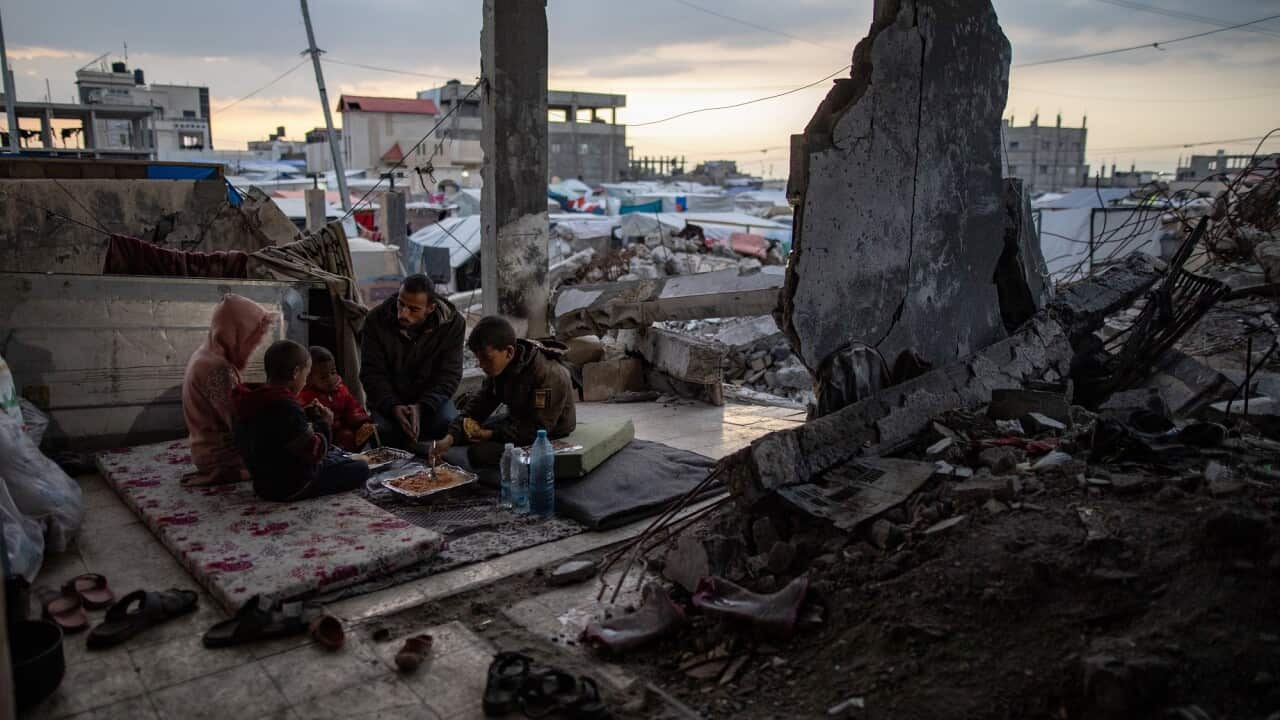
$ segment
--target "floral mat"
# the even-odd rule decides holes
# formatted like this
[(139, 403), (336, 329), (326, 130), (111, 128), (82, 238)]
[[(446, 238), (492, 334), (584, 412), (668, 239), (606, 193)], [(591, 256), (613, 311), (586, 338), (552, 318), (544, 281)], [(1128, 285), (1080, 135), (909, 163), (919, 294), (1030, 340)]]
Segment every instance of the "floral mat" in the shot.
[(192, 471), (188, 443), (184, 440), (110, 451), (97, 456), (97, 467), (116, 492), (196, 579), (230, 612), (256, 593), (276, 599), (293, 599), (325, 594), (412, 566), (434, 557), (444, 545), (442, 534), (414, 524), (370, 503), (355, 492), (290, 503), (266, 502), (255, 496), (249, 483), (189, 489), (180, 484), (181, 475)]

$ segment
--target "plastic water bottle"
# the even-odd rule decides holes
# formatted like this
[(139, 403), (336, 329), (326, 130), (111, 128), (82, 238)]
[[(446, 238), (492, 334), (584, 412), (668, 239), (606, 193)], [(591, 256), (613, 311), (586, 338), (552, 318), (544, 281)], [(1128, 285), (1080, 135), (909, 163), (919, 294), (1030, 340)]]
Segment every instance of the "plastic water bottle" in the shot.
[(531, 449), (529, 489), (530, 513), (542, 517), (550, 517), (554, 512), (555, 458), (554, 452), (545, 430), (539, 430), (537, 437)]
[(529, 514), (529, 468), (528, 459), (523, 450), (516, 447), (513, 451), (511, 470), (511, 494), (512, 510), (518, 514)]
[(501, 478), (499, 507), (508, 510), (513, 509), (512, 490), (513, 475), (518, 471), (516, 465), (518, 461), (514, 445), (506, 442), (500, 465)]

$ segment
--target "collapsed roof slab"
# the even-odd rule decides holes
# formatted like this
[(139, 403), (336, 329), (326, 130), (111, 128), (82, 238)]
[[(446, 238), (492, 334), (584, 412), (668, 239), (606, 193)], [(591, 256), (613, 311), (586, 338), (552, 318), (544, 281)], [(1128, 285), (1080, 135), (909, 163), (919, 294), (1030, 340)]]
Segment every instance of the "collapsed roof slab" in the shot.
[(1006, 101), (1010, 47), (989, 0), (877, 0), (871, 32), (854, 50), (851, 77), (837, 81), (801, 136), (794, 136), (789, 195), (797, 207), (793, 250), (778, 322), (809, 369), (816, 370), (829, 355), (857, 342), (878, 348), (891, 365), (902, 351), (912, 351), (936, 366), (964, 357), (1006, 336), (993, 277), (1003, 246), (1004, 215), (1001, 164), (1000, 119)]

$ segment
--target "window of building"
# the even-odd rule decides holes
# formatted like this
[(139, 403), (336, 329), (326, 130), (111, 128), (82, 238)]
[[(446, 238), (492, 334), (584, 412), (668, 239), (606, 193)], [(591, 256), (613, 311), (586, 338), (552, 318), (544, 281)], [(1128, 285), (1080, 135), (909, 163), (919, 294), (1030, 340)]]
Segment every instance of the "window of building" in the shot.
[(1019, 141), (1011, 141), (1009, 144), (1009, 150), (1015, 150), (1019, 149), (1020, 145)]
[(179, 143), (182, 150), (203, 150), (203, 139), (202, 134), (181, 132), (179, 135)]
[(183, 118), (196, 118), (197, 116), (196, 112), (192, 110), (183, 110)]
[(552, 143), (550, 146), (550, 153), (557, 154), (561, 152), (561, 145), (558, 143)]
[(1049, 172), (1049, 169), (1047, 165), (1040, 165), (1040, 169), (1039, 172), (1043, 174)]
[(600, 123), (614, 124), (616, 121), (616, 112), (614, 108), (598, 108), (595, 112), (595, 117), (594, 121)]
[(592, 112), (590, 108), (586, 108), (584, 109), (578, 109), (576, 113), (576, 122), (581, 123), (588, 123), (592, 122)]
[(590, 153), (590, 145), (587, 143), (580, 143), (578, 147), (579, 153), (581, 155), (586, 155)]
[(563, 123), (568, 121), (568, 111), (563, 108), (548, 108), (548, 122)]

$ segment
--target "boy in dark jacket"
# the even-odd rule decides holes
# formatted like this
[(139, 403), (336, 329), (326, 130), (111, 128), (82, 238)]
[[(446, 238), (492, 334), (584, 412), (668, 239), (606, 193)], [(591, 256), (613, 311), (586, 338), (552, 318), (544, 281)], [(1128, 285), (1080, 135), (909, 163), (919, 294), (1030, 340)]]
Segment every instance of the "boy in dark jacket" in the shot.
[[(474, 467), (493, 466), (499, 464), (506, 442), (525, 447), (533, 442), (539, 429), (545, 429), (552, 440), (569, 435), (576, 427), (575, 393), (568, 369), (559, 362), (559, 354), (535, 341), (517, 338), (511, 325), (502, 317), (490, 316), (480, 320), (466, 342), (487, 377), (450, 426), (448, 435), (436, 445), (436, 455), (440, 456), (454, 445), (469, 445), (468, 458)], [(490, 419), (491, 414), (504, 403), (509, 415)]]
[(335, 358), (329, 350), (320, 346), (312, 346), (310, 350), (311, 368), (306, 385), (298, 394), (298, 402), (306, 409), (318, 404), (328, 408), (333, 414), (331, 434), (333, 444), (349, 452), (358, 452), (375, 432), (371, 417), (346, 387), (337, 371)]
[(293, 341), (281, 340), (269, 346), (264, 358), (267, 383), (253, 387), (239, 385), (234, 392), (235, 413), (234, 428), (237, 447), (252, 478), (255, 493), (264, 499), (274, 501), (292, 501), (356, 489), (363, 485), (370, 473), (366, 463), (330, 453), (330, 428), (334, 419), (331, 411), (318, 403), (312, 406), (316, 421), (312, 424), (296, 398), (296, 393), (304, 387), (310, 371), (311, 358), (307, 348)]

